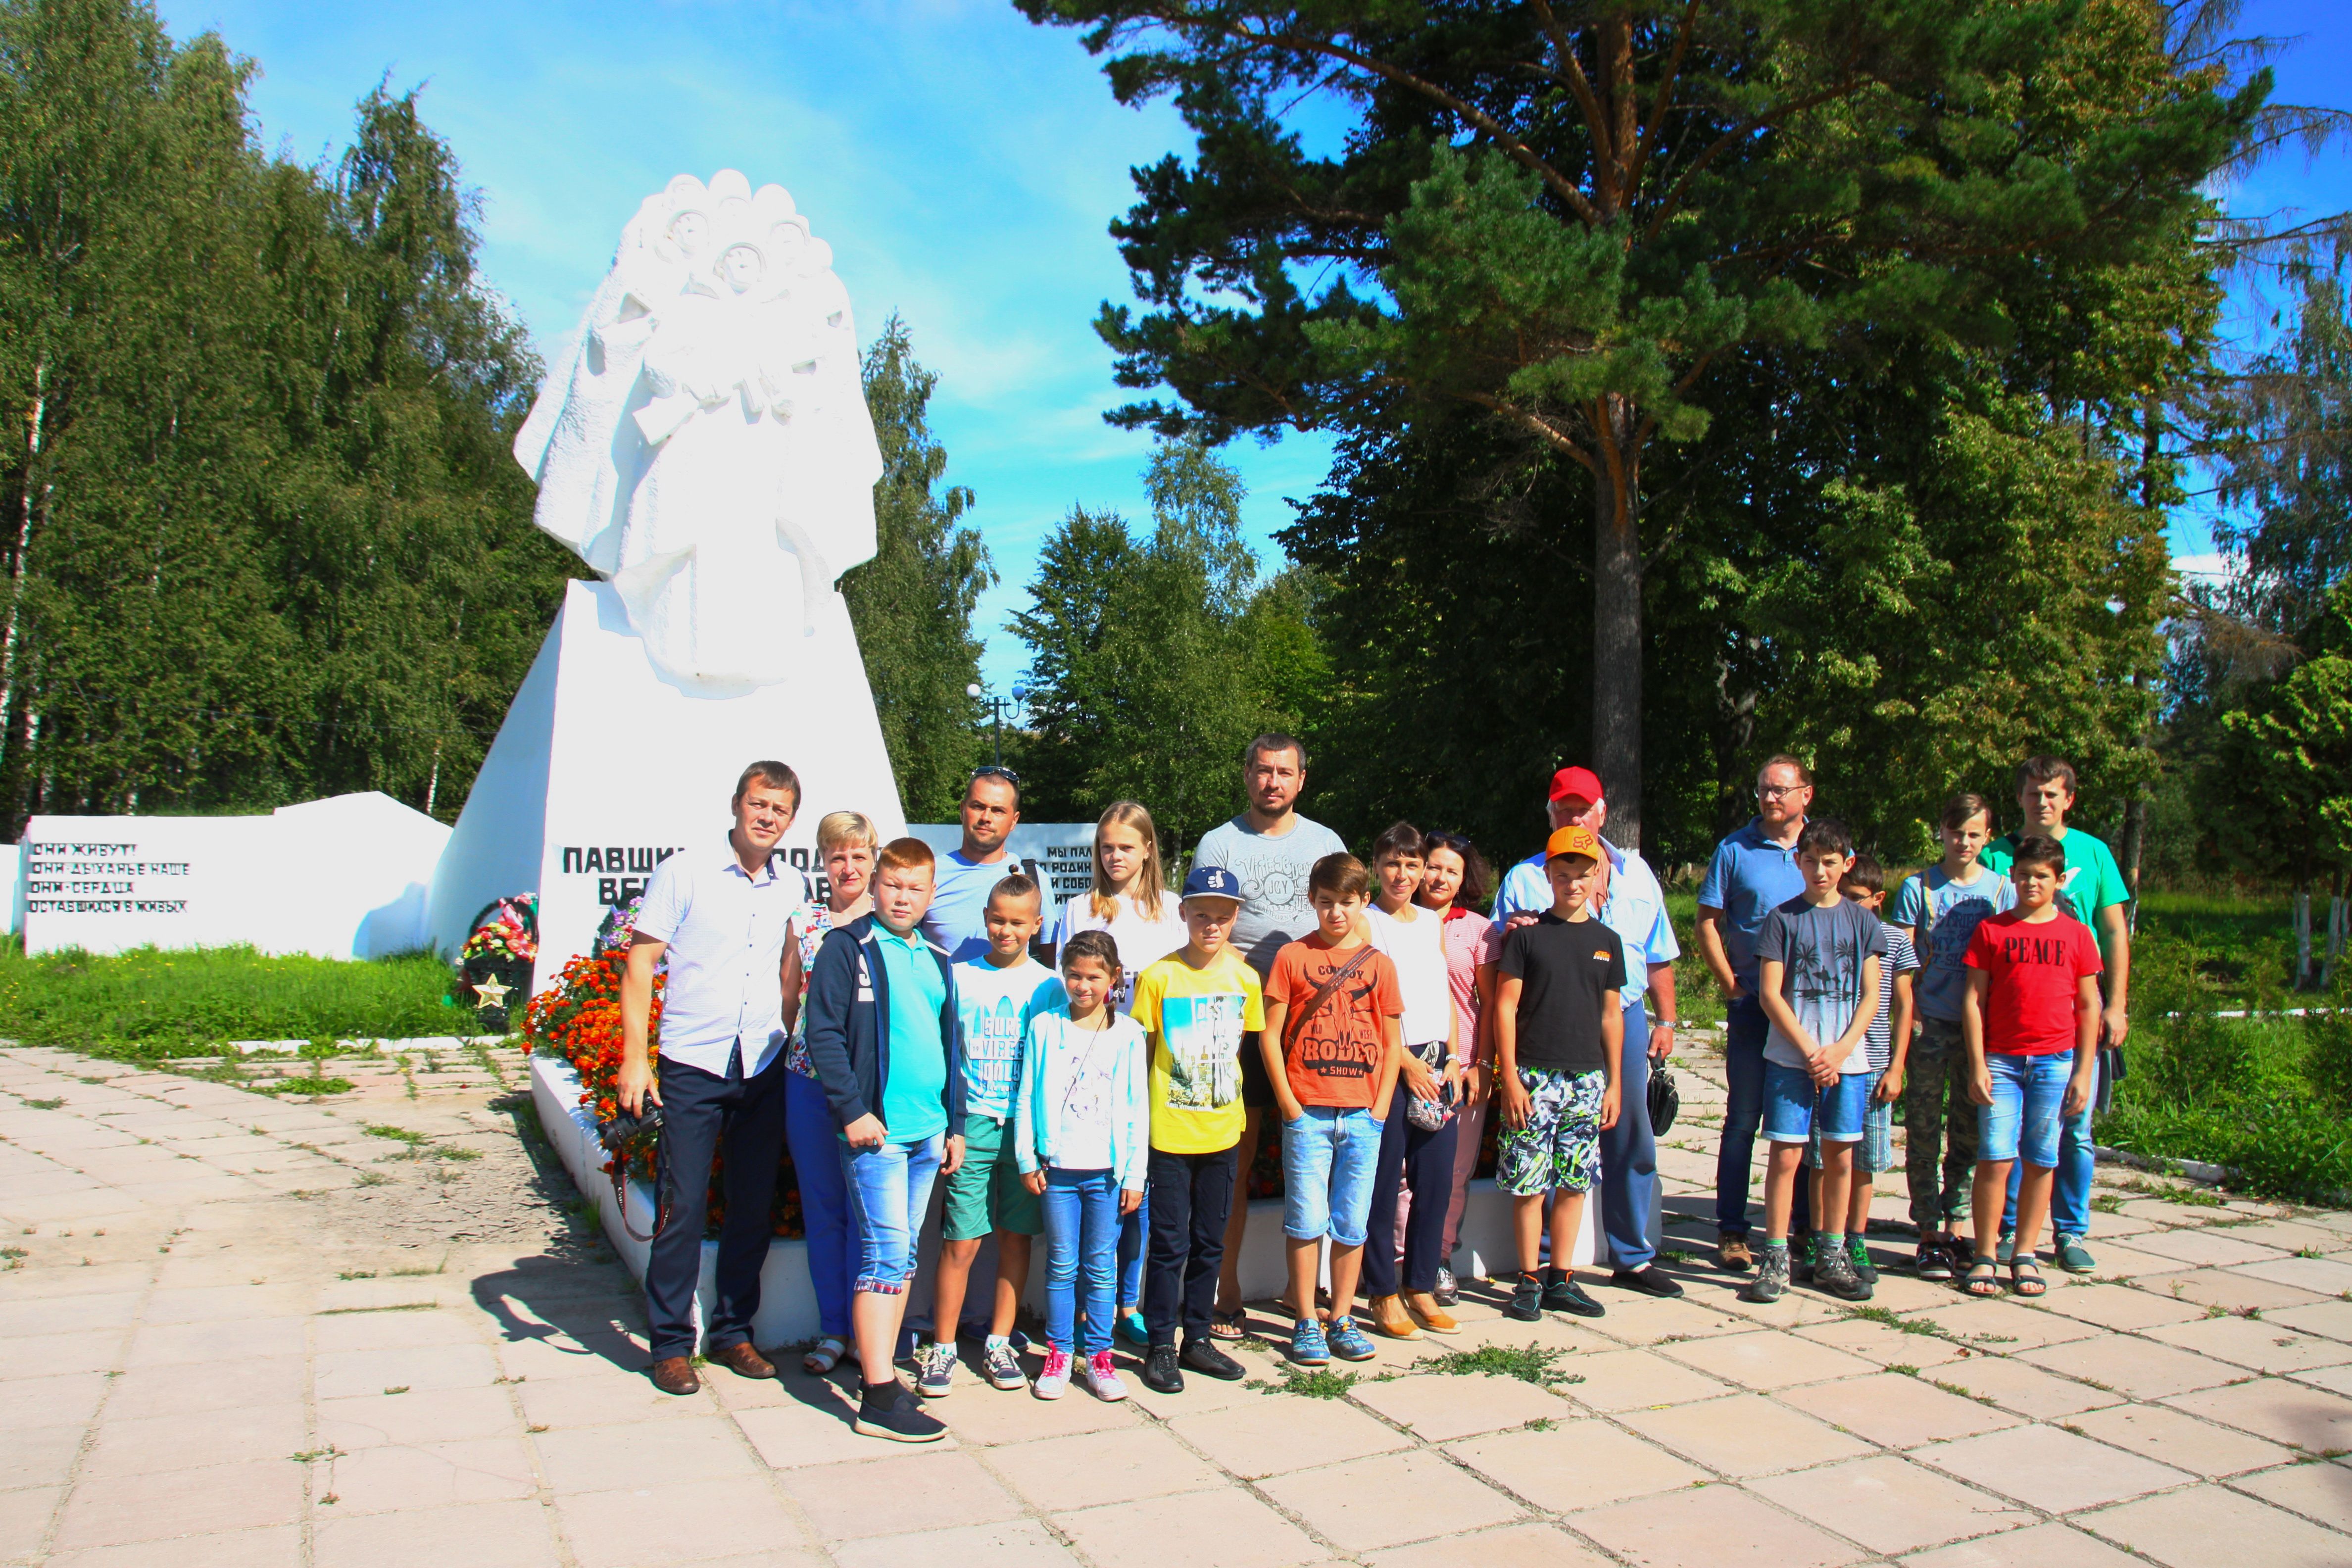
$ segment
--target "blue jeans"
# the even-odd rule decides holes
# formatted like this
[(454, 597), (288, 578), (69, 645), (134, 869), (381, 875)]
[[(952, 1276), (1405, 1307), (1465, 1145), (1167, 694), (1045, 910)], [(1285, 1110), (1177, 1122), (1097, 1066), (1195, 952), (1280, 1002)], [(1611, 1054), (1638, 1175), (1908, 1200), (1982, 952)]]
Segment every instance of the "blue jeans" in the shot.
[(944, 1133), (911, 1144), (887, 1142), (877, 1147), (857, 1149), (840, 1140), (849, 1207), (857, 1227), (860, 1254), (854, 1291), (903, 1294), (916, 1272), (915, 1247), (944, 1152)]
[[(2061, 1132), (2051, 1212), (2053, 1226), (2057, 1235), (2081, 1237), (2087, 1235), (2090, 1200), (2095, 1174), (2095, 1147), (2092, 1126), (2093, 1108), (2097, 1101), (2099, 1068), (2095, 1059), (2092, 1093), (2081, 1113), (2064, 1122)], [(2022, 1163), (2012, 1164), (2001, 1233), (2013, 1235), (2016, 1226), (2016, 1206), (2022, 1173)], [(2065, 1058), (2071, 1067), (2071, 1054)]]
[(1136, 1210), (1122, 1218), (1117, 1249), (1118, 1305), (1122, 1308), (1139, 1307), (1142, 1299), (1149, 1236), (1150, 1201), (1148, 1189)]
[[(1759, 1004), (1751, 996), (1742, 996), (1727, 1005), (1727, 1105), (1719, 1145), (1717, 1176), (1717, 1226), (1723, 1235), (1745, 1237), (1751, 1226), (1747, 1214), (1755, 1145), (1766, 1102), (1764, 1048), (1769, 1026)], [(1795, 1187), (1790, 1235), (1803, 1235), (1811, 1229), (1809, 1184), (1798, 1183)]]
[(1366, 1239), (1372, 1187), (1384, 1131), (1383, 1123), (1366, 1110), (1307, 1105), (1298, 1120), (1283, 1123), (1284, 1231), (1293, 1240), (1318, 1239), (1327, 1235), (1339, 1247), (1360, 1247)]
[(1646, 1233), (1657, 1184), (1654, 1137), (1648, 1112), (1649, 1057), (1647, 1050), (1650, 1029), (1645, 1009), (1639, 1000), (1623, 1008), (1623, 1043), (1621, 1057), (1621, 1110), (1615, 1125), (1600, 1132), (1602, 1168), (1601, 1220), (1612, 1268), (1635, 1272), (1648, 1265), (1655, 1256), (1657, 1240)]
[(2006, 1161), (2053, 1169), (2060, 1163), (2063, 1096), (2074, 1062), (2071, 1053), (2063, 1052), (2040, 1056), (1987, 1054), (1992, 1100), (1979, 1118), (1979, 1161)]
[(1110, 1170), (1069, 1170), (1048, 1166), (1043, 1203), (1047, 1247), (1045, 1325), (1048, 1346), (1067, 1353), (1074, 1352), (1073, 1336), (1083, 1274), (1085, 1338), (1075, 1352), (1083, 1358), (1110, 1348), (1115, 1305), (1116, 1258), (1120, 1220), (1119, 1189)]
[(856, 1264), (856, 1235), (848, 1203), (839, 1128), (821, 1085), (814, 1079), (788, 1070), (785, 1080), (786, 1133), (798, 1186), (805, 1232), (805, 1253), (823, 1335), (846, 1341), (851, 1337), (850, 1303)]

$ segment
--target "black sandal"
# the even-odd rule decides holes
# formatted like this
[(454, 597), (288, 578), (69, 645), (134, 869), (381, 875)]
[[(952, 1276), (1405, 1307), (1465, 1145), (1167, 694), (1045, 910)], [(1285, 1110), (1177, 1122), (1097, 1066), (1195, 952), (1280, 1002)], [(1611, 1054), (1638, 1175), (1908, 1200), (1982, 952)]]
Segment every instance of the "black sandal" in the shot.
[(1963, 1294), (1980, 1299), (1995, 1298), (2001, 1293), (1998, 1275), (1998, 1261), (1994, 1257), (1979, 1255), (1971, 1258), (1960, 1287)]
[(2022, 1298), (2037, 1298), (2046, 1293), (2046, 1284), (2040, 1273), (2037, 1259), (2028, 1255), (2014, 1256), (2011, 1267), (2011, 1289), (2016, 1295)]

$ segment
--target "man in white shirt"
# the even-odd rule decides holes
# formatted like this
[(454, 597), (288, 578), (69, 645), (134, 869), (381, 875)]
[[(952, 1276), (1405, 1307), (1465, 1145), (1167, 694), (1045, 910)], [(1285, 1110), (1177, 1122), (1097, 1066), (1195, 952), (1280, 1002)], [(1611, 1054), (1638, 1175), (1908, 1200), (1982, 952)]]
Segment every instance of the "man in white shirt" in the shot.
[[(1656, 1185), (1655, 1142), (1647, 1108), (1650, 1067), (1672, 1055), (1678, 1016), (1673, 962), (1680, 953), (1657, 879), (1638, 851), (1619, 847), (1601, 835), (1608, 813), (1601, 782), (1590, 769), (1573, 765), (1556, 772), (1549, 793), (1548, 816), (1552, 831), (1577, 825), (1593, 832), (1605, 852), (1593, 892), (1594, 912), (1622, 941), (1627, 979), (1622, 994), (1624, 1031), (1621, 1066), (1622, 1108), (1617, 1122), (1602, 1131), (1602, 1223), (1612, 1258), (1611, 1283), (1657, 1297), (1680, 1296), (1683, 1288), (1654, 1265), (1659, 1238), (1647, 1234)], [(1544, 854), (1540, 851), (1507, 871), (1492, 910), (1497, 928), (1508, 926), (1514, 915), (1532, 916), (1552, 906), (1553, 893), (1544, 876)], [(1644, 992), (1654, 995), (1659, 1015), (1654, 1021), (1643, 1005)]]
[[(621, 988), (623, 1057), (615, 1089), (622, 1109), (635, 1115), (647, 1102), (662, 1107), (658, 1177), (667, 1219), (652, 1243), (645, 1279), (654, 1384), (667, 1394), (696, 1393), (694, 1308), (713, 1157), (723, 1145), (726, 1212), (719, 1245), (715, 1300), (703, 1340), (703, 1354), (745, 1377), (772, 1378), (775, 1369), (750, 1342), (772, 1227), (771, 1209), (784, 1135), (784, 1050), (800, 1002), (802, 969), (796, 926), (806, 919), (804, 879), (774, 854), (800, 804), (801, 787), (794, 771), (781, 762), (762, 761), (743, 771), (731, 801), (734, 822), (724, 850), (708, 846), (684, 848), (656, 866), (639, 911)], [(650, 1007), (656, 971), (666, 957), (668, 975), (660, 1026), (658, 1084), (647, 1052)]]

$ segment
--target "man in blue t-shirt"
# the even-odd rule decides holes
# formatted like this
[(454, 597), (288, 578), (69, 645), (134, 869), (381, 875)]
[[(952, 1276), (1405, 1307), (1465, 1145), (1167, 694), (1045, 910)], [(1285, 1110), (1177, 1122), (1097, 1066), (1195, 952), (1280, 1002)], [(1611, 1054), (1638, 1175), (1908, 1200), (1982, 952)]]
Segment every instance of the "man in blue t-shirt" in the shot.
[[(1757, 938), (1771, 910), (1804, 891), (1805, 880), (1796, 863), (1796, 849), (1813, 793), (1810, 772), (1798, 758), (1781, 753), (1767, 760), (1757, 775), (1757, 816), (1717, 844), (1697, 897), (1696, 934), (1700, 952), (1727, 998), (1727, 1106), (1718, 1152), (1717, 1191), (1719, 1264), (1741, 1273), (1753, 1267), (1748, 1206), (1755, 1143), (1765, 1107), (1765, 1051), (1769, 1025), (1758, 998)], [(1790, 1234), (1802, 1236), (1811, 1228), (1807, 1183), (1796, 1186)]]
[[(996, 766), (982, 766), (971, 778), (959, 811), (963, 837), (959, 848), (937, 858), (934, 896), (922, 920), (923, 935), (948, 952), (951, 962), (961, 963), (982, 957), (990, 949), (984, 913), (997, 882), (1024, 870), (1006, 845), (1020, 818), (1021, 795), (1018, 779), (1011, 771)], [(1050, 899), (1040, 891), (1043, 929), (1052, 929), (1056, 910)]]

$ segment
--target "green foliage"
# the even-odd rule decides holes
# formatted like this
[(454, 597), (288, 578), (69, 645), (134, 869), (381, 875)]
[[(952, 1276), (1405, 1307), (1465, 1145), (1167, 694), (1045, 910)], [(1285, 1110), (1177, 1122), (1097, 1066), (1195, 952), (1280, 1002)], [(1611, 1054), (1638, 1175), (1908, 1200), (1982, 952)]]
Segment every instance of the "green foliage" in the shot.
[[(2098, 1119), (2099, 1141), (2152, 1157), (2197, 1159), (2234, 1168), (2259, 1193), (2324, 1200), (2352, 1186), (2352, 1017), (2340, 1011), (2313, 1011), (2297, 1019), (2276, 1013), (2291, 1002), (2292, 951), (2284, 903), (2151, 895), (2143, 900), (2133, 972), (2133, 1032), (2126, 1047), (2128, 1074), (2116, 1087), (2115, 1110)], [(2340, 1009), (2352, 998), (2340, 986), (2334, 996), (2292, 996), (2292, 1005)], [(2221, 1018), (2222, 1011), (2262, 1012), (2267, 1016)]]
[(1030, 723), (1019, 757), (1032, 817), (1090, 819), (1115, 798), (1135, 798), (1149, 805), (1170, 858), (1236, 808), (1240, 753), (1251, 736), (1269, 729), (1297, 729), (1323, 705), (1331, 663), (1316, 626), (1317, 579), (1295, 569), (1262, 584), (1239, 528), (1243, 489), (1237, 474), (1194, 441), (1164, 441), (1145, 477), (1156, 520), (1150, 535), (1138, 538), (1122, 518), (1076, 506), (1045, 543), (1026, 608), (1013, 616), (1014, 627), (1030, 650)]
[(243, 948), (168, 951), (142, 949), (110, 957), (68, 952), (27, 959), (18, 940), (0, 946), (0, 1034), (29, 1045), (64, 1046), (136, 1059), (214, 1055), (223, 1040), (249, 1039), (413, 1037), (451, 1034), (456, 1015), (444, 1004), (450, 971), (429, 954), (355, 963), (300, 956), (271, 957)]
[[(1198, 139), (1198, 155), (1137, 171), (1139, 202), (1114, 226), (1145, 310), (1105, 306), (1097, 330), (1118, 353), (1121, 384), (1175, 394), (1116, 411), (1115, 421), (1223, 436), (1289, 424), (1355, 437), (1354, 477), (1426, 460), (1430, 426), (1464, 419), (1488, 449), (1434, 489), (1454, 517), (1393, 520), (1427, 529), (1483, 521), (1474, 493), (1517, 492), (1541, 590), (1527, 636), (1544, 679), (1566, 673), (1591, 693), (1576, 734), (1611, 784), (1612, 826), (1643, 838), (1654, 786), (1690, 800), (1738, 772), (1722, 755), (1752, 749), (1758, 694), (1747, 669), (1780, 653), (1769, 632), (1665, 599), (1740, 599), (1757, 568), (1813, 561), (1822, 485), (1843, 475), (1882, 492), (1916, 469), (1855, 475), (1885, 451), (1916, 460), (1939, 431), (1939, 394), (1887, 405), (1910, 438), (1856, 447), (1811, 412), (1898, 368), (1937, 355), (1995, 355), (2003, 389), (2056, 410), (2077, 410), (2095, 452), (2203, 359), (2215, 295), (2193, 245), (2204, 180), (2242, 145), (2268, 86), (2173, 59), (2161, 11), (2125, 0), (2000, 5), (1729, 0), (1568, 7), (1349, 3), (1302, 7), (1211, 0), (1015, 0), (1034, 20), (1079, 26), (1125, 102), (1169, 93)], [(1406, 672), (1361, 692), (1359, 728), (1404, 732), (1406, 794), (1443, 795), (1437, 720), (1477, 716), (1429, 700)], [(1793, 422), (1820, 437), (1757, 485), (1720, 483), (1761, 432)], [(1692, 729), (1716, 742), (1713, 776), (1651, 777)], [(1339, 123), (1317, 156), (1285, 117), (1318, 94)], [(1664, 737), (1644, 690), (1661, 663), (1677, 682)], [(1864, 650), (1838, 650), (1830, 673), (1865, 685)], [(1477, 588), (1452, 575), (1423, 583), (1439, 606)], [(1402, 511), (1376, 491), (1355, 510)], [(1390, 628), (1362, 605), (1339, 617)], [(2144, 627), (2154, 596), (2128, 606)]]
[(451, 817), (542, 636), (572, 562), (530, 525), (530, 485), (506, 451), (539, 370), (520, 328), (475, 279), (472, 207), (447, 147), (420, 122), (414, 96), (368, 95), (352, 148), (332, 166), (307, 168), (266, 157), (255, 143), (243, 100), (251, 68), (208, 35), (177, 47), (147, 7), (116, 0), (0, 0), (0, 562), (9, 584), (0, 626), (0, 814), (251, 808), (369, 787)]
[(981, 644), (971, 636), (971, 616), (979, 595), (996, 579), (980, 534), (960, 521), (973, 502), (972, 491), (960, 485), (938, 489), (949, 455), (929, 430), (926, 410), (939, 377), (915, 361), (908, 329), (894, 315), (867, 352), (863, 366), (864, 390), (884, 459), (885, 475), (876, 487), (877, 555), (842, 578), (905, 814), (913, 821), (953, 821), (966, 779), (984, 751), (976, 725), (982, 710), (966, 689), (977, 680)]
[(2240, 704), (2222, 714), (2207, 785), (2209, 796), (2220, 803), (2221, 845), (2234, 863), (2255, 873), (2306, 884), (2317, 873), (2352, 869), (2352, 577), (2336, 584), (2303, 638), (2309, 655), (2273, 679), (2252, 682), (2240, 691)]

